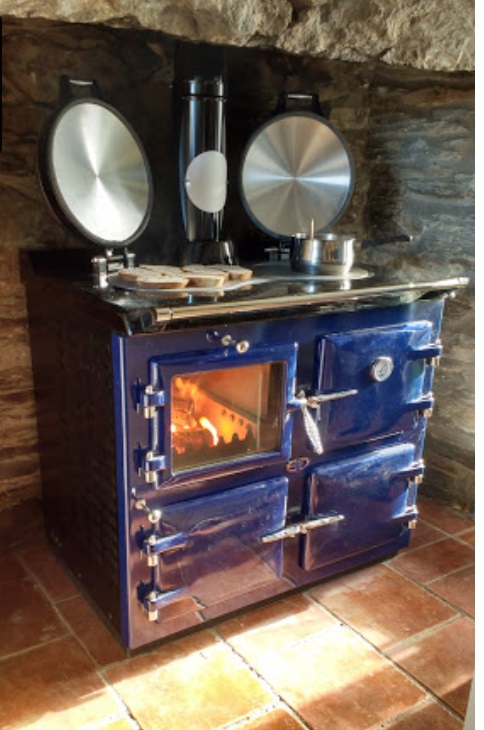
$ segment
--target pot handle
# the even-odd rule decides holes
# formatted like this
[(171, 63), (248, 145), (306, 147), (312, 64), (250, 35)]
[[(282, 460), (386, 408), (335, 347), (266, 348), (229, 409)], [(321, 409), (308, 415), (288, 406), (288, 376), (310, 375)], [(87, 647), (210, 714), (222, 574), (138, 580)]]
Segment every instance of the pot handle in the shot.
[(73, 79), (64, 74), (59, 77), (59, 102), (60, 106), (64, 106), (76, 98), (91, 97), (101, 99), (102, 96), (98, 85), (95, 79), (91, 80)]
[(311, 111), (319, 116), (329, 117), (330, 111), (329, 105), (321, 105), (318, 95), (314, 93), (294, 92), (286, 92), (284, 91), (279, 93), (277, 105), (275, 110), (275, 114), (283, 113), (287, 111), (287, 100), (309, 101), (311, 105)]

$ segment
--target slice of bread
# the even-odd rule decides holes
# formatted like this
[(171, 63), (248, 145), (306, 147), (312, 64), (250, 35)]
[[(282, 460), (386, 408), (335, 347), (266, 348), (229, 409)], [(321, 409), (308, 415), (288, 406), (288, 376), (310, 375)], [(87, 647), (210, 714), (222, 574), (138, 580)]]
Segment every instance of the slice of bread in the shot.
[(220, 272), (216, 273), (202, 272), (201, 273), (185, 272), (189, 279), (189, 286), (214, 288), (222, 287), (226, 280), (224, 275)]
[(172, 265), (160, 264), (140, 264), (138, 268), (156, 273), (167, 276), (183, 276), (183, 272), (181, 267), (176, 266)]
[(221, 265), (217, 268), (228, 273), (230, 279), (237, 280), (247, 280), (251, 278), (254, 272), (250, 269), (236, 265)]
[(121, 269), (117, 273), (118, 278), (126, 281), (143, 289), (164, 289), (183, 288), (187, 286), (189, 281), (188, 276), (181, 276), (159, 273), (138, 267)]
[(222, 276), (224, 280), (228, 280), (229, 274), (225, 271), (221, 269), (216, 265), (191, 264), (191, 265), (182, 266), (183, 272), (187, 273), (191, 275), (210, 275), (218, 277)]

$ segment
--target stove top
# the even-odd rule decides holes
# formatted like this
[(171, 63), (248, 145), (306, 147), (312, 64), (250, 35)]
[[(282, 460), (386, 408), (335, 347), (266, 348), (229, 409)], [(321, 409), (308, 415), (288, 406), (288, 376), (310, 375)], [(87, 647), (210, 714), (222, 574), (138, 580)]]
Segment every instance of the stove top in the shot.
[(112, 325), (116, 319), (120, 328), (129, 334), (160, 328), (185, 326), (201, 320), (214, 317), (267, 316), (268, 311), (281, 316), (302, 308), (351, 308), (376, 305), (383, 297), (386, 303), (409, 303), (423, 296), (444, 295), (450, 291), (467, 286), (469, 280), (464, 277), (440, 278), (423, 275), (410, 281), (399, 276), (398, 271), (389, 272), (356, 267), (343, 278), (332, 276), (309, 276), (293, 272), (288, 261), (248, 264), (253, 271), (253, 278), (247, 281), (231, 283), (220, 289), (200, 289), (137, 291), (120, 286), (115, 274), (108, 277), (108, 287), (99, 287), (96, 283), (84, 251), (41, 251), (27, 252), (24, 258), (26, 276), (39, 276), (51, 286), (68, 287), (77, 306), (86, 306), (97, 311), (98, 315), (110, 316)]

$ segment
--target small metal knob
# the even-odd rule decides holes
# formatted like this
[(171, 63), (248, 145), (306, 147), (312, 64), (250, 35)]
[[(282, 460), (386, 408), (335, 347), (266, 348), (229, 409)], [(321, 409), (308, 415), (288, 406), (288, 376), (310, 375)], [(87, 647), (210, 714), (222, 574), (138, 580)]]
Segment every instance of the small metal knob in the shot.
[(241, 340), (236, 343), (235, 347), (236, 351), (240, 354), (242, 354), (248, 351), (250, 347), (250, 343), (246, 340)]
[(157, 509), (151, 510), (147, 505), (145, 499), (137, 499), (134, 504), (135, 508), (138, 510), (144, 511), (147, 515), (148, 519), (152, 524), (156, 524), (161, 518), (162, 514), (162, 510)]
[(225, 334), (227, 335), (222, 336), (220, 340), (221, 344), (226, 347), (231, 346), (235, 346), (236, 351), (240, 354), (247, 352), (250, 347), (250, 343), (246, 340), (241, 340), (237, 341), (229, 334)]

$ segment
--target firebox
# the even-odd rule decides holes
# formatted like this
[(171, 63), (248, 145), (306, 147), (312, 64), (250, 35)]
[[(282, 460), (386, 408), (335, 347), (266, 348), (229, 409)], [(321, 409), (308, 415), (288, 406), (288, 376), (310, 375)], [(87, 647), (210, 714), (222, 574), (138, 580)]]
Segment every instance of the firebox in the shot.
[(281, 416), (285, 399), (283, 384), (287, 381), (287, 362), (260, 363), (175, 375), (171, 378), (170, 394), (171, 412), (170, 423), (166, 425), (171, 435), (171, 466), (173, 474), (184, 472), (190, 469), (267, 454), (281, 450), (283, 425)]
[(209, 297), (205, 294), (178, 297), (169, 292), (148, 297), (110, 287), (97, 288), (68, 254), (34, 254), (27, 257), (25, 271), (37, 402), (45, 518), (48, 535), (83, 590), (128, 651), (198, 627), (235, 611), (395, 553), (407, 545), (418, 516), (417, 492), (424, 473), (424, 442), (427, 420), (433, 408), (432, 376), (441, 354), (440, 328), (446, 294), (466, 284), (462, 279), (403, 282), (376, 274), (344, 283), (267, 273), (249, 286)]

